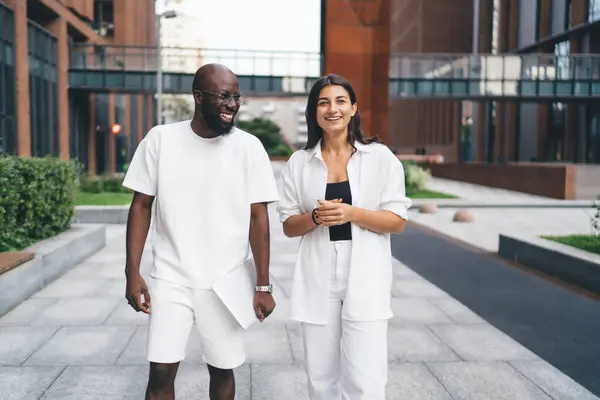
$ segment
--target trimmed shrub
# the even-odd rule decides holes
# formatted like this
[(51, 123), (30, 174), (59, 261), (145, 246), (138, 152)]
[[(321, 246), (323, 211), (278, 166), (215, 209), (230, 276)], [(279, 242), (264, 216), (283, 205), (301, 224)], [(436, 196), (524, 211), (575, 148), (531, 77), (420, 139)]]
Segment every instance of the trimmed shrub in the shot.
[(74, 204), (77, 188), (77, 169), (75, 163), (52, 157), (36, 158), (6, 156), (0, 158), (0, 252), (7, 251), (18, 251), (36, 242), (53, 236), (68, 229), (74, 212)]
[(236, 125), (238, 128), (256, 136), (260, 140), (269, 156), (281, 156), (285, 157), (290, 156), (294, 151), (286, 145), (281, 135), (281, 129), (276, 123), (269, 119), (258, 117), (247, 121), (236, 121)]
[(103, 193), (107, 192), (114, 193), (129, 193), (131, 190), (122, 186), (124, 176), (120, 175), (109, 175), (89, 177), (89, 176), (82, 174), (79, 177), (79, 190), (88, 193)]
[(431, 176), (430, 172), (426, 170), (418, 165), (413, 161), (402, 161), (403, 167), (404, 167), (405, 179), (406, 193), (414, 192), (418, 192), (424, 190)]

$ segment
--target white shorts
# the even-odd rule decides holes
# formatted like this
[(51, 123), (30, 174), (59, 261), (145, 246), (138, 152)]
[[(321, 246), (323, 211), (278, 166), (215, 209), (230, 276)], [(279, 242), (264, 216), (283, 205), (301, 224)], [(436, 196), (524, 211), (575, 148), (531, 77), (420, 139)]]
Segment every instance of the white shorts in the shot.
[(200, 335), (205, 360), (209, 365), (222, 369), (233, 369), (245, 363), (245, 355), (242, 334), (243, 330), (221, 301), (213, 290), (199, 289), (194, 289), (151, 277), (148, 284), (151, 301), (151, 312), (149, 320), (149, 328), (147, 348), (147, 358), (149, 362), (169, 364), (179, 362), (185, 358), (187, 343), (194, 321)]

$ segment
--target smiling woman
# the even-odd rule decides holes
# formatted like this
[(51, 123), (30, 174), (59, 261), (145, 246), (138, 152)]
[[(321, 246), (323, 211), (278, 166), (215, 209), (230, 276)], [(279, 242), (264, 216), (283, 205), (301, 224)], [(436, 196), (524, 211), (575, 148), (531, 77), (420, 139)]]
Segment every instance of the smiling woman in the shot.
[(384, 399), (387, 376), (387, 323), (392, 314), (390, 306), (392, 277), (390, 234), (403, 232), (411, 201), (406, 197), (404, 168), (396, 156), (376, 138), (366, 138), (362, 128), (357, 98), (352, 86), (345, 78), (333, 74), (321, 78), (312, 86), (306, 110), (308, 137), (306, 148), (292, 155), (281, 173), (281, 198), (277, 208), (285, 235), (292, 237), (302, 236), (292, 286), (290, 317), (302, 323), (310, 398), (328, 399), (361, 397)]

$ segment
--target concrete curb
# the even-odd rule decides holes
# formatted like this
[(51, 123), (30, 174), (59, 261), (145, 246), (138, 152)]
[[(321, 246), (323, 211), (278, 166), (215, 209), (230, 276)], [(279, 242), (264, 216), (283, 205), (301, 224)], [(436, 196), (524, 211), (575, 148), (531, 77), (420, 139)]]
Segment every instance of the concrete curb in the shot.
[(124, 205), (122, 206), (79, 206), (75, 207), (75, 213), (73, 219), (73, 223), (82, 224), (126, 224), (130, 205)]
[(594, 201), (590, 200), (556, 200), (552, 199), (544, 200), (525, 200), (509, 201), (479, 200), (453, 199), (414, 199), (411, 209), (417, 209), (423, 204), (436, 204), (438, 208), (524, 208), (594, 208)]
[(0, 276), (0, 317), (4, 315), (29, 297), (49, 284), (77, 265), (81, 262), (106, 246), (106, 227), (97, 225), (73, 225), (70, 229), (56, 236), (37, 243), (23, 251), (35, 252), (35, 258), (5, 273)]
[(533, 268), (589, 291), (600, 293), (600, 255), (595, 254), (545, 239), (535, 235), (514, 234), (500, 233), (498, 254), (503, 258), (518, 262), (528, 267)]

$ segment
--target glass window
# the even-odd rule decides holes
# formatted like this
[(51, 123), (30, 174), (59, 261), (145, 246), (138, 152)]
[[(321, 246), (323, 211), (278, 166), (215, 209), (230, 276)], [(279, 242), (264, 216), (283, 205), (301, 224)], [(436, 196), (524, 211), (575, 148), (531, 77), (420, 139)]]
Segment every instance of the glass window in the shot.
[(14, 15), (12, 10), (0, 3), (0, 155), (5, 154), (16, 154), (16, 111), (15, 96), (16, 92), (15, 81), (14, 49), (12, 44)]
[(588, 3), (588, 22), (594, 22), (600, 20), (600, 0), (589, 0)]
[(570, 65), (570, 43), (567, 39), (566, 41), (560, 42), (556, 44), (554, 52), (556, 57), (556, 77), (559, 79), (569, 79), (571, 74), (570, 73), (571, 70)]
[(566, 125), (566, 103), (552, 103), (550, 111), (548, 115), (548, 131), (544, 151), (544, 161), (562, 161), (564, 154), (564, 137)]
[(586, 155), (586, 161), (589, 163), (596, 163), (600, 164), (600, 103), (588, 104), (587, 121)]
[(28, 44), (29, 48), (30, 96), (31, 156), (57, 155), (59, 147), (58, 126), (58, 107), (57, 84), (58, 72), (56, 67), (57, 61), (57, 50), (56, 39), (47, 31), (32, 21), (28, 21), (28, 35), (31, 40)]
[(500, 0), (493, 0), (491, 14), (491, 19), (492, 21), (490, 43), (491, 50), (491, 54), (499, 54), (499, 42), (500, 20)]

